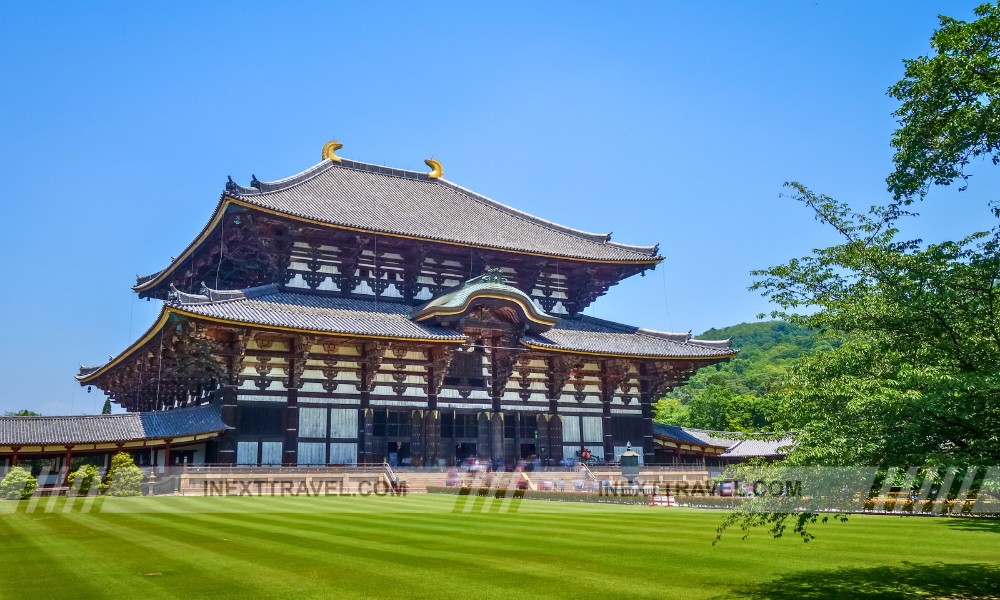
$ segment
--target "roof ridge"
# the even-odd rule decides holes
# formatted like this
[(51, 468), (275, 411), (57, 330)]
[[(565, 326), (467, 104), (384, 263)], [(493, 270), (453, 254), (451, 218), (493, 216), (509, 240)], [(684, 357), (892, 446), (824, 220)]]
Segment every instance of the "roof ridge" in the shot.
[(339, 163), (326, 159), (315, 165), (288, 177), (273, 181), (260, 181), (253, 174), (250, 187), (243, 186), (234, 182), (231, 177), (227, 183), (226, 191), (236, 193), (241, 196), (261, 196), (286, 190), (306, 182), (334, 168), (342, 168), (375, 173), (387, 176), (432, 182), (426, 172), (406, 170), (393, 167), (389, 167), (343, 158)]
[(689, 431), (696, 431), (711, 434), (717, 434), (718, 437), (734, 436), (734, 441), (741, 443), (747, 441), (773, 441), (771, 440), (763, 440), (759, 438), (782, 436), (773, 442), (791, 438), (792, 432), (751, 432), (729, 431), (722, 431), (684, 426), (676, 426)]
[(680, 343), (689, 343), (691, 340), (691, 332), (666, 332), (643, 328), (638, 328), (636, 332), (642, 334), (667, 340)]
[(276, 283), (269, 283), (247, 288), (240, 290), (243, 294), (245, 299), (252, 299), (271, 294), (272, 293), (279, 293), (283, 291), (280, 284)]
[(690, 431), (696, 431), (704, 433), (715, 434), (719, 434), (715, 437), (724, 437), (727, 435), (737, 436), (741, 436), (750, 435), (743, 432), (728, 431), (724, 431), (707, 429), (683, 426), (678, 426), (684, 429)]
[(494, 208), (535, 224), (558, 232), (583, 238), (593, 242), (602, 244), (609, 243), (611, 238), (611, 233), (604, 234), (589, 232), (559, 224), (516, 208), (483, 195), (444, 178), (439, 178), (438, 182), (457, 191), (463, 192), (474, 199)]
[(732, 349), (732, 337), (722, 340), (705, 340), (692, 337), (688, 341), (689, 343), (709, 348)]
[(259, 196), (288, 189), (311, 179), (328, 170), (337, 164), (330, 160), (322, 160), (321, 162), (293, 175), (278, 180), (267, 182), (258, 180), (255, 175), (252, 175), (251, 183), (249, 187), (235, 183), (231, 177), (228, 178), (225, 191), (236, 196)]
[(240, 289), (218, 289), (210, 288), (203, 282), (198, 294), (194, 294), (180, 291), (171, 283), (170, 290), (166, 303), (175, 306), (214, 305), (251, 299), (281, 291), (280, 284), (272, 283)]
[(96, 419), (136, 417), (140, 413), (117, 413), (113, 414), (98, 414), (76, 415), (47, 415), (17, 416), (13, 415), (7, 416), (0, 416), (0, 420), (5, 419), (26, 419), (39, 420), (43, 419), (47, 420), (66, 419)]

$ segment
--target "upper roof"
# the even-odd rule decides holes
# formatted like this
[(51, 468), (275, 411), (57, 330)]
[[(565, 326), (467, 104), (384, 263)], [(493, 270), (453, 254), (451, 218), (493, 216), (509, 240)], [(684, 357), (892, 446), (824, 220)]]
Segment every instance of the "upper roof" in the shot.
[(466, 189), (442, 178), (432, 178), (426, 173), (389, 168), (341, 158), (340, 162), (326, 160), (294, 176), (274, 182), (264, 182), (254, 179), (250, 188), (232, 183), (226, 187), (226, 195), (248, 204), (279, 213), (338, 226), (388, 234), (502, 250), (606, 262), (659, 263), (658, 246), (636, 246), (611, 242), (611, 234), (589, 233), (554, 223), (521, 211)]
[(732, 349), (729, 340), (712, 341), (693, 339), (689, 333), (668, 333), (635, 327), (582, 315), (575, 318), (562, 318), (553, 329), (542, 334), (526, 336), (522, 341), (526, 346), (557, 351), (635, 357), (702, 359), (724, 359), (736, 355), (739, 350)]
[(56, 444), (106, 443), (125, 442), (138, 440), (175, 438), (223, 431), (230, 428), (221, 420), (221, 408), (217, 405), (206, 405), (165, 411), (104, 415), (37, 417), (0, 417), (0, 445), (30, 446)]

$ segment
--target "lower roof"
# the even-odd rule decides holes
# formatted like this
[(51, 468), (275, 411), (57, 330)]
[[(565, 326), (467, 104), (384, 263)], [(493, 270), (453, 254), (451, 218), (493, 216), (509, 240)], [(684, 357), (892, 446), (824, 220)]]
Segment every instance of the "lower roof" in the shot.
[(217, 404), (161, 411), (105, 415), (36, 417), (0, 417), (0, 446), (28, 446), (112, 443), (175, 438), (221, 432), (231, 428), (222, 421), (220, 408)]
[[(454, 329), (413, 320), (421, 317), (421, 310), (401, 302), (334, 296), (283, 289), (275, 283), (253, 288), (223, 291), (206, 288), (199, 295), (172, 290), (159, 318), (145, 335), (116, 357), (104, 365), (81, 368), (77, 378), (81, 383), (91, 382), (135, 352), (165, 327), (173, 316), (259, 329), (353, 338), (367, 338), (428, 343), (458, 344), (466, 341), (466, 337)], [(520, 341), (524, 348), (581, 355), (627, 358), (721, 361), (734, 356), (738, 351), (731, 348), (729, 340), (713, 341), (692, 339), (689, 333), (664, 333), (585, 316), (563, 317), (544, 333), (524, 335)]]

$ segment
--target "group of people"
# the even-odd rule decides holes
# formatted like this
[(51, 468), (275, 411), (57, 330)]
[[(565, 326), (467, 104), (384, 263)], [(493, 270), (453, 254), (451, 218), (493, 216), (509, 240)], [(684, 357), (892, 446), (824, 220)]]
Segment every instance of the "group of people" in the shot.
[(594, 465), (596, 460), (589, 448), (585, 447), (574, 456), (566, 457), (557, 462), (543, 461), (537, 454), (526, 458), (519, 459), (516, 464), (508, 465), (502, 457), (491, 461), (471, 456), (459, 460), (456, 466), (470, 473), (529, 471), (540, 469), (545, 466), (575, 467), (581, 462), (590, 465)]

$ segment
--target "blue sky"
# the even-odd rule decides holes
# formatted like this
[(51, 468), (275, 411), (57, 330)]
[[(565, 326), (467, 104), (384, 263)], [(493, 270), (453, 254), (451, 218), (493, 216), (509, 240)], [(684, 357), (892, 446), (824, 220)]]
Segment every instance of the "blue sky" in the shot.
[[(659, 245), (667, 259), (657, 272), (622, 283), (588, 311), (597, 316), (662, 330), (695, 331), (747, 321), (771, 307), (748, 288), (751, 272), (835, 241), (804, 209), (779, 196), (784, 181), (795, 180), (861, 208), (885, 200), (884, 179), (891, 167), (892, 101), (884, 91), (902, 75), (902, 59), (926, 53), (938, 12), (969, 20), (976, 2), (452, 3), (325, 3), (5, 3), (0, 9), (0, 165), (7, 229), (0, 242), (4, 263), (0, 301), (6, 321), (0, 351), (5, 373), (0, 411), (29, 407), (47, 414), (99, 411), (103, 396), (78, 388), (72, 378), (79, 364), (101, 363), (144, 331), (158, 311), (158, 303), (134, 300), (133, 277), (163, 268), (201, 229), (230, 174), (239, 182), (284, 178), (317, 163), (325, 141), (339, 139), (346, 158), (422, 170), (424, 157), (441, 159), (448, 179), (523, 210), (579, 229), (613, 233), (618, 242)], [(982, 167), (968, 192), (937, 188), (918, 209), (923, 215), (906, 233), (932, 241), (988, 226), (986, 202), (999, 176)]]

